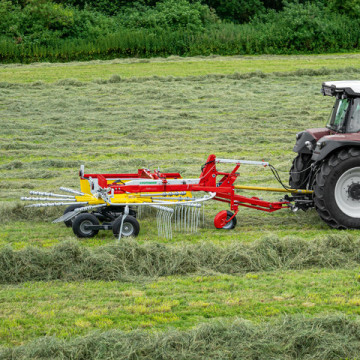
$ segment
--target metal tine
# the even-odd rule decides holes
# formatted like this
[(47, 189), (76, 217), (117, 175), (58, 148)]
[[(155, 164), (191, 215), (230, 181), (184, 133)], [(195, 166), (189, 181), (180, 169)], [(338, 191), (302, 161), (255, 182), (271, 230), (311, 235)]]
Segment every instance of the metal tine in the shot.
[(179, 206), (176, 206), (175, 209), (174, 224), (175, 222), (175, 231), (179, 230), (178, 229), (178, 220)]
[(33, 204), (24, 206), (27, 208), (32, 207), (43, 207), (60, 206), (67, 205), (84, 204), (88, 204), (88, 202), (77, 202), (69, 203), (71, 202), (68, 202), (64, 203), (47, 203)]
[(183, 228), (186, 233), (187, 219), (187, 209), (189, 208), (185, 207), (184, 208), (184, 223)]
[[(201, 208), (198, 208), (198, 212), (197, 219), (196, 229), (198, 229), (201, 215)], [(204, 207), (202, 204), (202, 209)]]
[(182, 229), (184, 232), (186, 221), (185, 217), (186, 211), (186, 207), (182, 206), (183, 210), (182, 208)]
[(185, 232), (189, 232), (193, 233), (198, 231), (198, 228), (201, 216), (201, 208), (204, 204), (189, 204), (183, 203), (185, 204), (180, 204), (175, 207), (174, 214), (174, 222), (176, 231)]
[(159, 237), (160, 235), (160, 211), (158, 209), (156, 216), (157, 226), (158, 232)]
[(43, 197), (45, 198), (39, 197), (21, 197), (20, 200), (25, 201), (67, 201), (74, 202), (75, 199), (67, 198), (59, 198)]
[(191, 232), (194, 232), (194, 221), (195, 223), (194, 212), (195, 208), (192, 208), (191, 211)]
[(180, 206), (176, 206), (175, 210), (176, 209), (175, 223), (175, 227), (176, 231), (179, 231), (179, 227), (180, 211), (181, 210)]
[(65, 192), (67, 192), (81, 196), (86, 195), (83, 192), (77, 191), (70, 188), (62, 187), (60, 187), (60, 191), (61, 190)]
[(171, 219), (174, 213), (174, 209), (169, 208), (164, 206), (154, 205), (151, 206), (157, 209), (157, 224), (158, 232), (159, 236), (162, 236), (168, 239), (172, 238), (171, 223)]
[(173, 213), (169, 213), (168, 216), (168, 225), (169, 237), (167, 238), (172, 239), (172, 221)]
[(71, 198), (75, 200), (75, 196), (60, 194), (59, 194), (48, 192), (30, 191), (30, 195), (48, 196), (54, 197)]
[(204, 228), (205, 224), (205, 213), (204, 215), (205, 210), (205, 206), (206, 205), (202, 204), (202, 210), (203, 208), (202, 215), (203, 215), (202, 218), (202, 225)]

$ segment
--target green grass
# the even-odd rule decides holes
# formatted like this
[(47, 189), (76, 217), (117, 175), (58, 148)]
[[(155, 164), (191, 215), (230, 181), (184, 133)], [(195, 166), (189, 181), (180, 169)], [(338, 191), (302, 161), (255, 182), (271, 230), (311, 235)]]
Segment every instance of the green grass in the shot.
[(360, 54), (335, 54), (331, 55), (265, 56), (231, 56), (227, 57), (213, 56), (208, 58), (204, 57), (183, 58), (172, 56), (168, 58), (111, 60), (107, 61), (73, 62), (62, 64), (57, 63), (51, 64), (13, 65), (0, 65), (0, 81), (15, 83), (25, 83), (37, 81), (54, 82), (60, 79), (72, 78), (81, 81), (91, 81), (99, 78), (106, 79), (115, 74), (125, 78), (134, 77), (167, 76), (181, 77), (214, 74), (248, 73), (256, 71), (261, 71), (265, 73), (292, 71), (303, 69), (319, 69), (323, 68), (332, 69), (347, 67), (360, 67)]
[[(358, 70), (346, 68), (327, 75), (329, 70), (311, 72), (258, 75), (245, 79), (234, 76), (209, 76), (177, 78), (140, 78), (124, 81), (79, 83), (74, 80), (62, 80), (56, 83), (2, 84), (0, 91), (1, 98), (2, 134), (0, 141), (0, 191), (3, 202), (1, 210), (3, 221), (11, 221), (0, 231), (0, 246), (11, 243), (19, 249), (27, 244), (50, 246), (69, 237), (73, 237), (71, 229), (66, 229), (60, 224), (49, 224), (50, 220), (60, 215), (61, 211), (40, 212), (24, 210), (12, 204), (21, 196), (26, 196), (29, 190), (57, 191), (59, 186), (79, 188), (77, 170), (80, 164), (85, 164), (85, 170), (93, 172), (133, 172), (142, 167), (153, 169), (159, 167), (164, 171), (178, 171), (185, 177), (199, 177), (200, 167), (211, 152), (221, 157), (268, 161), (278, 169), (285, 183), (294, 155), (292, 150), (297, 132), (308, 127), (322, 127), (334, 102), (321, 96), (319, 91), (322, 81), (329, 79), (357, 78)], [(214, 202), (206, 207), (206, 223), (197, 235), (174, 234), (172, 242), (198, 242), (207, 238), (220, 243), (235, 240), (250, 242), (264, 235), (274, 234), (281, 237), (302, 233), (305, 238), (319, 237), (333, 232), (318, 217), (315, 211), (293, 214), (286, 210), (272, 214), (241, 208), (237, 229), (230, 232), (219, 232), (212, 226), (213, 216), (225, 206)], [(238, 183), (248, 185), (280, 186), (267, 168), (242, 166)], [(141, 224), (140, 242), (154, 241), (157, 237), (155, 219), (145, 219)], [(98, 245), (114, 241), (111, 234), (102, 233), (97, 239), (81, 242), (85, 244)], [(250, 192), (242, 193), (278, 201), (279, 194)], [(282, 59), (294, 67), (297, 57)], [(29, 70), (46, 70), (52, 67), (37, 65)], [(198, 64), (205, 66), (213, 61), (197, 59)], [(175, 61), (170, 64), (181, 65), (184, 61)]]
[(156, 282), (130, 284), (115, 282), (71, 282), (25, 283), (14, 286), (3, 286), (0, 291), (0, 315), (3, 319), (0, 335), (2, 345), (17, 345), (40, 336), (51, 335), (67, 338), (76, 335), (83, 335), (95, 329), (107, 330), (112, 329), (130, 330), (140, 328), (155, 330), (171, 327), (185, 329), (210, 319), (239, 317), (258, 322), (285, 314), (303, 314), (307, 316), (340, 312), (355, 316), (360, 314), (360, 301), (359, 278), (357, 269), (349, 270), (328, 270), (284, 271), (273, 273), (250, 273), (244, 276), (215, 275), (209, 276), (159, 278)]
[[(286, 183), (294, 154), (292, 150), (297, 132), (307, 128), (324, 126), (334, 100), (320, 95), (321, 82), (328, 80), (359, 79), (360, 55), (265, 57), (236, 57), (153, 59), (148, 62), (131, 60), (83, 63), (18, 65), (0, 66), (0, 196), (2, 200), (0, 208), (0, 252), (8, 245), (17, 250), (31, 246), (51, 248), (68, 240), (78, 241), (82, 250), (102, 253), (104, 269), (108, 266), (104, 245), (116, 244), (111, 232), (100, 232), (97, 238), (86, 240), (77, 240), (70, 229), (61, 224), (50, 223), (64, 210), (49, 208), (38, 210), (24, 209), (18, 198), (31, 190), (56, 191), (61, 186), (79, 188), (77, 171), (80, 164), (85, 164), (85, 170), (93, 172), (132, 172), (142, 167), (180, 172), (184, 177), (199, 177), (201, 166), (211, 152), (220, 157), (270, 161), (278, 170)], [(260, 322), (288, 314), (303, 314), (307, 317), (341, 312), (353, 317), (359, 314), (360, 292), (356, 269), (345, 261), (346, 251), (337, 258), (336, 270), (312, 268), (322, 259), (321, 253), (312, 251), (317, 261), (311, 262), (308, 270), (266, 272), (237, 276), (217, 274), (215, 268), (207, 269), (204, 276), (163, 277), (158, 281), (133, 279), (128, 282), (82, 281), (24, 283), (0, 286), (0, 343), (12, 346), (46, 335), (54, 335), (66, 339), (98, 330), (118, 329), (129, 330), (141, 328), (166, 332), (171, 328), (187, 329), (210, 319), (242, 317)], [(244, 208), (239, 211), (237, 228), (232, 231), (218, 231), (213, 226), (213, 218), (217, 212), (226, 208), (223, 204), (213, 202), (206, 206), (204, 223), (197, 234), (174, 233), (173, 240), (158, 238), (155, 217), (140, 219), (141, 231), (136, 241), (145, 248), (158, 249), (163, 245), (172, 254), (188, 251), (188, 246), (200, 246), (205, 243), (230, 249), (234, 244), (251, 243), (264, 237), (291, 243), (291, 238), (302, 239), (311, 246), (334, 235), (357, 240), (360, 234), (358, 230), (338, 231), (331, 229), (320, 220), (315, 210), (295, 213), (285, 210), (270, 214)], [(248, 185), (279, 186), (268, 169), (242, 166), (238, 183)], [(28, 263), (41, 249), (24, 249), (29, 258), (19, 258), (25, 267), (38, 266), (45, 273), (48, 269), (41, 267), (42, 262)], [(271, 200), (278, 200), (280, 195), (271, 193), (241, 192)], [(63, 264), (78, 265), (69, 254), (59, 259)], [(140, 248), (135, 254), (148, 254)]]

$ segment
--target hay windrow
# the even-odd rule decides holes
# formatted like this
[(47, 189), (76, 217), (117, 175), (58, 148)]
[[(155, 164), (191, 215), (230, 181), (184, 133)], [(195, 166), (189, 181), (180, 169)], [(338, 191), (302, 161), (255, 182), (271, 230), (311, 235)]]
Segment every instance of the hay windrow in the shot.
[(260, 359), (325, 359), (356, 358), (360, 351), (360, 322), (345, 315), (333, 315), (311, 318), (306, 318), (302, 316), (289, 316), (274, 321), (257, 324), (239, 318), (231, 324), (216, 322), (201, 325), (194, 329), (186, 331), (171, 330), (166, 332), (151, 333), (143, 331), (124, 332), (116, 330), (104, 332), (96, 332), (86, 336), (72, 339), (70, 341), (60, 340), (54, 337), (45, 337), (15, 348), (0, 350), (0, 359), (141, 359)]
[[(349, 74), (350, 73), (356, 74), (359, 72), (359, 68), (355, 67), (342, 67), (334, 69), (325, 67), (317, 69), (314, 68), (300, 69), (293, 71), (277, 71), (266, 73), (259, 70), (258, 71), (246, 72), (242, 73), (236, 72), (230, 74), (212, 73), (204, 75), (172, 76), (171, 75), (165, 76), (154, 75), (150, 76), (143, 76), (139, 77), (133, 76), (123, 78), (118, 74), (114, 74), (107, 78), (97, 78), (90, 81), (80, 81), (76, 79), (70, 78), (61, 79), (53, 83), (56, 87), (83, 87), (89, 84), (112, 84), (124, 82), (127, 83), (139, 83), (155, 81), (164, 82), (170, 82), (174, 81), (179, 82), (202, 82), (208, 80), (220, 81), (220, 79), (245, 80), (255, 78), (267, 78), (298, 77), (303, 77), (307, 76), (311, 77), (329, 75)], [(25, 87), (29, 88), (33, 87), (48, 88), (50, 84), (40, 81), (36, 81), (24, 84), (5, 82), (0, 82), (0, 88), (21, 88)]]
[(91, 249), (80, 246), (77, 242), (69, 241), (48, 249), (30, 247), (17, 251), (8, 246), (0, 250), (0, 284), (6, 284), (19, 283), (29, 281), (43, 281), (60, 279), (68, 281), (89, 280), (102, 280), (137, 281), (145, 278), (149, 279), (161, 276), (182, 275), (198, 273), (217, 273), (230, 274), (285, 269), (330, 268), (349, 268), (358, 266), (360, 262), (360, 241), (340, 234), (312, 241), (307, 241), (300, 239), (279, 239), (275, 237), (268, 237), (250, 244), (235, 243), (225, 246), (220, 246), (209, 243), (205, 243), (173, 246), (156, 243), (139, 244), (134, 240), (124, 240), (118, 245), (101, 246)]

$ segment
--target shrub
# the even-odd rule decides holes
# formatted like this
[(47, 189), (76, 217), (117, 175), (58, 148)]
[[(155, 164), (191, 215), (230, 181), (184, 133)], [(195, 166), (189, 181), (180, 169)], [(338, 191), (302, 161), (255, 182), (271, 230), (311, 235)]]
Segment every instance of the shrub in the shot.
[(20, 7), (15, 5), (9, 0), (0, 0), (0, 19), (1, 17), (0, 26), (0, 34), (6, 37), (11, 37), (11, 38), (15, 37), (20, 42), (19, 20), (22, 16)]
[(297, 52), (321, 52), (338, 51), (344, 49), (356, 48), (358, 44), (360, 21), (350, 20), (347, 16), (330, 11), (320, 3), (312, 3), (308, 2), (303, 4), (296, 2), (292, 3), (286, 3), (282, 12), (269, 11), (266, 15), (262, 15), (255, 18), (250, 24), (261, 32), (258, 42), (259, 51), (268, 52), (288, 53)]
[(118, 17), (120, 22), (124, 27), (133, 29), (138, 28), (150, 28), (173, 29), (182, 28), (194, 31), (203, 30), (206, 25), (217, 21), (216, 15), (210, 11), (208, 7), (197, 2), (191, 3), (185, 0), (164, 0), (157, 3), (155, 7), (149, 7), (139, 4), (135, 7), (125, 9)]
[(215, 9), (220, 18), (237, 23), (244, 23), (248, 22), (253, 16), (258, 15), (265, 12), (265, 8), (263, 2), (260, 0), (209, 0), (205, 2), (211, 7)]

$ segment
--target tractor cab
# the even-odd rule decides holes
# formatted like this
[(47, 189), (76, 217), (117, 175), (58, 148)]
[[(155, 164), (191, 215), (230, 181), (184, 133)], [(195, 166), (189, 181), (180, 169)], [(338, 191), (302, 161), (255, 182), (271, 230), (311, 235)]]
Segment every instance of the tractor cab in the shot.
[(335, 96), (336, 100), (331, 112), (326, 126), (328, 129), (337, 133), (355, 133), (360, 132), (360, 81), (338, 81), (334, 82), (323, 83), (322, 94), (330, 96)]

